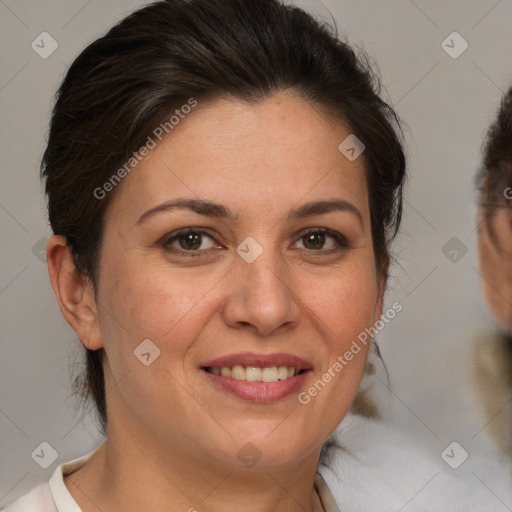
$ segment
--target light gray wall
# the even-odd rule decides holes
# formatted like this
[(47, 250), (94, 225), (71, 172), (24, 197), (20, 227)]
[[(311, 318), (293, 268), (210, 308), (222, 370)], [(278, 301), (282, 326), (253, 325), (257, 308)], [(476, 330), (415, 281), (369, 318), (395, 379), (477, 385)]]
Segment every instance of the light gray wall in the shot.
[[(393, 382), (394, 396), (384, 416), (401, 428), (434, 430), (440, 448), (456, 437), (453, 420), (428, 410), (429, 384), (458, 366), (455, 357), (467, 349), (468, 340), (453, 333), (479, 316), (485, 316), (477, 269), (472, 179), (478, 164), (481, 141), (502, 94), (512, 82), (512, 0), (392, 0), (326, 0), (322, 1), (297, 2), (328, 20), (331, 11), (341, 31), (354, 43), (363, 46), (378, 62), (387, 96), (407, 125), (410, 176), (402, 232), (395, 246), (399, 263), (392, 271), (388, 303), (398, 300), (405, 308), (382, 333), (380, 344)], [(0, 428), (1, 432), (0, 507), (50, 477), (56, 465), (92, 450), (101, 440), (90, 421), (77, 416), (75, 402), (70, 393), (70, 374), (80, 368), (79, 344), (59, 312), (50, 287), (45, 264), (37, 253), (42, 239), (49, 236), (38, 172), (54, 93), (67, 67), (83, 48), (123, 16), (145, 2), (133, 0), (4, 0), (0, 1), (1, 49), (0, 85), (2, 156), (0, 199), (1, 249), (0, 292), (2, 353), (0, 371)], [(445, 53), (440, 43), (456, 30), (470, 46), (457, 60)], [(47, 469), (40, 468), (30, 455), (43, 442), (48, 442), (58, 453), (58, 459)], [(450, 262), (441, 249), (454, 236), (468, 249), (459, 262)], [(51, 48), (49, 40), (37, 36), (46, 31), (58, 42), (58, 49), (44, 60), (30, 45), (35, 39), (40, 53)]]

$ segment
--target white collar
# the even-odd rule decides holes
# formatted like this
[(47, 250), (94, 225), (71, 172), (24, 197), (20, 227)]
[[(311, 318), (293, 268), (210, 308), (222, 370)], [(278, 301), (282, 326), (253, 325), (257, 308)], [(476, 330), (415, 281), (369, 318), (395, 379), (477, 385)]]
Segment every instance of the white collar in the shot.
[(60, 465), (56, 469), (49, 481), (49, 486), (56, 507), (59, 512), (63, 511), (68, 512), (83, 512), (80, 508), (69, 492), (64, 482), (63, 476), (72, 473), (82, 467), (92, 455), (94, 452), (88, 454), (81, 457)]

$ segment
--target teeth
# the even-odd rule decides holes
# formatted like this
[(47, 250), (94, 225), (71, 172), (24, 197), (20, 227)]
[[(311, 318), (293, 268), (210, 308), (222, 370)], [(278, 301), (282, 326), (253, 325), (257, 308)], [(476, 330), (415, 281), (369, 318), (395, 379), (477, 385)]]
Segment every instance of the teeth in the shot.
[[(232, 373), (232, 372), (231, 368), (226, 367), (222, 367), (221, 370), (221, 375), (227, 377), (231, 377)], [(213, 367), (212, 372), (214, 369)]]
[(289, 372), (287, 367), (285, 366), (279, 366), (278, 369), (278, 376), (279, 380), (284, 380), (288, 378)]
[(236, 365), (231, 368), (227, 367), (216, 367), (210, 368), (211, 373), (227, 377), (231, 377), (238, 380), (245, 380), (251, 382), (268, 382), (266, 383), (276, 382), (279, 380), (285, 380), (288, 378), (294, 377), (297, 372), (294, 367), (278, 366), (280, 367), (274, 366), (262, 368), (260, 367), (245, 367), (241, 365)]
[(232, 378), (239, 380), (245, 380), (246, 374), (245, 369), (243, 366), (237, 365), (232, 368)]
[(271, 366), (273, 367), (264, 368), (262, 371), (262, 378), (263, 382), (276, 382), (278, 379), (278, 370), (276, 366)]

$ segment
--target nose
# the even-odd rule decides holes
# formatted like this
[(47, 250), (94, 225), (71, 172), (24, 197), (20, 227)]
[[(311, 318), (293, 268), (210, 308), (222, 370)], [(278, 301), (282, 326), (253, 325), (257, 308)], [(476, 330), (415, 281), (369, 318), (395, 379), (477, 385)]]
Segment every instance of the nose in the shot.
[(229, 283), (223, 310), (223, 318), (226, 324), (237, 329), (246, 328), (262, 336), (268, 336), (282, 330), (289, 329), (296, 325), (300, 317), (300, 309), (299, 290), (294, 289), (294, 283), (291, 277), (291, 272), (279, 254), (270, 250), (265, 250), (253, 263), (248, 263), (238, 256), (234, 264), (235, 268), (229, 274)]

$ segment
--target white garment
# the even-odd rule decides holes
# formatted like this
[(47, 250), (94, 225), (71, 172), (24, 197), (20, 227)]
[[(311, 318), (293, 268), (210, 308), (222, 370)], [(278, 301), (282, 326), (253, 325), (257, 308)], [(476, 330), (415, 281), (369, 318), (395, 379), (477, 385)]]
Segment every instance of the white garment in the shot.
[(82, 467), (91, 456), (93, 452), (58, 466), (50, 479), (48, 483), (44, 483), (37, 486), (26, 494), (22, 496), (2, 510), (2, 512), (82, 512), (80, 508), (71, 495), (64, 483), (63, 476), (72, 473)]
[(456, 469), (452, 469), (441, 457), (441, 450), (433, 452), (425, 445), (407, 434), (376, 420), (371, 420), (349, 414), (338, 428), (333, 437), (345, 449), (333, 449), (326, 461), (327, 466), (321, 465), (319, 469), (341, 510), (348, 512), (447, 512), (510, 512), (512, 508), (512, 459), (494, 454), (477, 454), (470, 451), (468, 458)]

